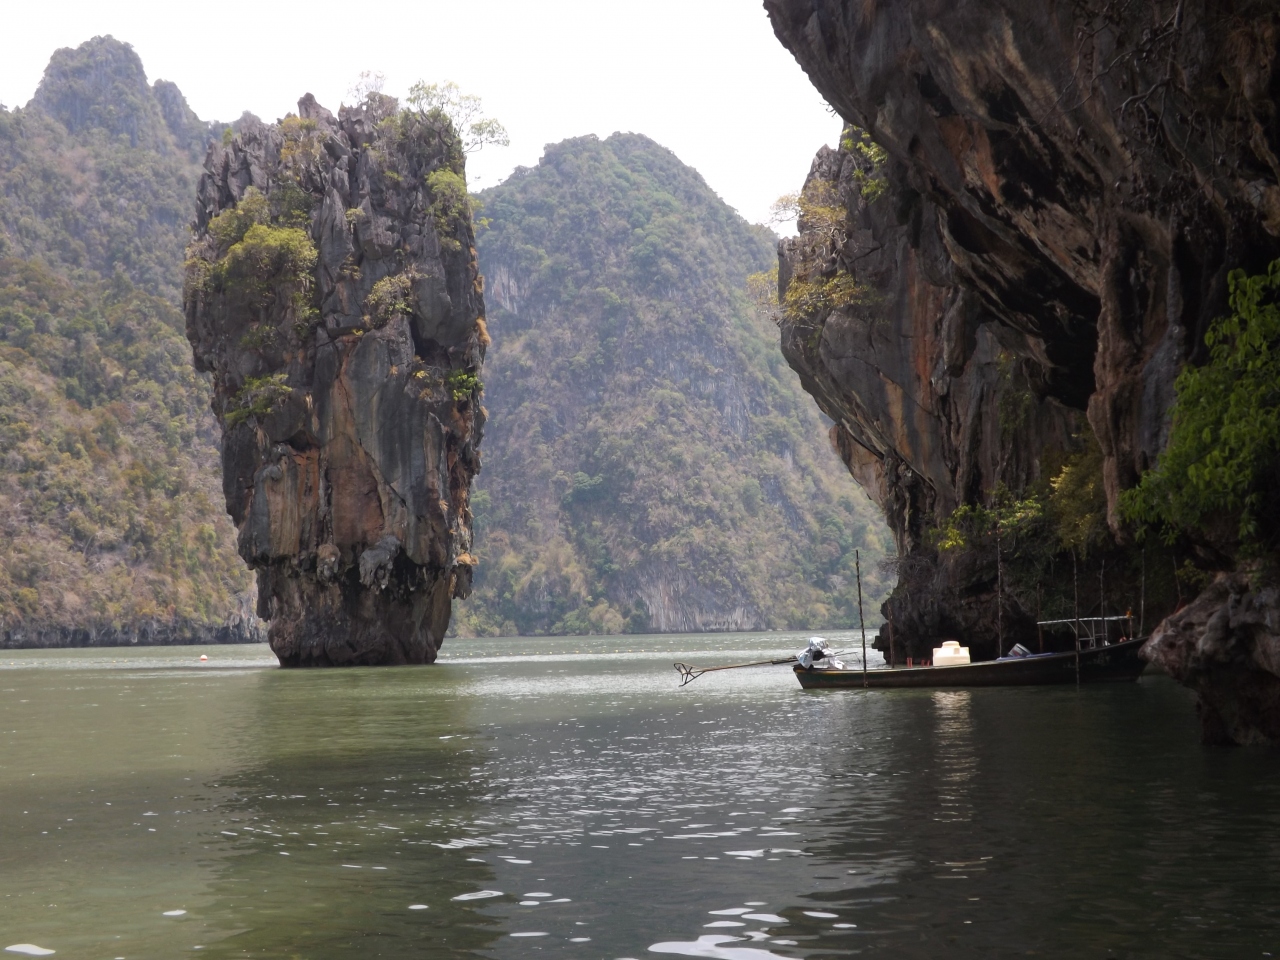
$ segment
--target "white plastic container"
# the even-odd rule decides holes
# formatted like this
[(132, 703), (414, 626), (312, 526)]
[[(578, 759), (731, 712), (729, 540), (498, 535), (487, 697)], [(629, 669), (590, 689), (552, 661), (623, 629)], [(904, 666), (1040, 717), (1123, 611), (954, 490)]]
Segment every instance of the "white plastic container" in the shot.
[(949, 666), (970, 664), (970, 653), (968, 647), (962, 647), (958, 641), (948, 640), (943, 643), (941, 647), (933, 648), (933, 666)]

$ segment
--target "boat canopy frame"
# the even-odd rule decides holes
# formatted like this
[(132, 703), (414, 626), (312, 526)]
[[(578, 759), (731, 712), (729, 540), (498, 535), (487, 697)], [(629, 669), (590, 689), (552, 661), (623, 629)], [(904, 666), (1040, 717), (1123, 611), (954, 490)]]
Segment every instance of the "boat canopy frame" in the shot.
[(1110, 645), (1112, 641), (1108, 638), (1107, 624), (1111, 622), (1128, 622), (1130, 636), (1132, 636), (1132, 622), (1134, 618), (1131, 614), (1102, 617), (1085, 617), (1038, 621), (1037, 626), (1041, 628), (1056, 627), (1071, 627), (1082, 647), (1094, 648), (1100, 645)]

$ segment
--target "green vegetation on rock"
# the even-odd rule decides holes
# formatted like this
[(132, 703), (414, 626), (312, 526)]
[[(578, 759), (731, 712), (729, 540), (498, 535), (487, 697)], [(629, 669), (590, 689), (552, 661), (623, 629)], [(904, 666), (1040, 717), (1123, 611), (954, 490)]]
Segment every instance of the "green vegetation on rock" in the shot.
[(1231, 315), (1214, 321), (1204, 338), (1210, 355), (1204, 366), (1186, 366), (1177, 379), (1169, 442), (1154, 468), (1143, 475), (1138, 486), (1122, 495), (1122, 509), (1130, 520), (1157, 529), (1170, 541), (1217, 527), (1239, 540), (1246, 555), (1276, 549), (1277, 522), (1275, 488), (1280, 459), (1280, 262), (1276, 260), (1265, 274), (1251, 277), (1239, 269), (1229, 275)]
[(122, 276), (92, 284), (72, 284), (36, 261), (0, 260), (0, 627), (130, 627), (148, 621), (187, 626), (221, 625), (250, 587), (250, 577), (234, 551), (232, 526), (221, 508), (220, 482), (206, 385), (192, 370), (179, 311), (167, 300), (145, 293)]
[(745, 279), (774, 261), (773, 234), (745, 222), (669, 151), (640, 135), (617, 134), (603, 141), (588, 136), (549, 147), (541, 163), (480, 194), (490, 223), (479, 244), (494, 345), (487, 359), (485, 466), (472, 499), (480, 558), (472, 597), (455, 608), (455, 629), (464, 634), (605, 633), (665, 630), (837, 627), (857, 624), (854, 548), (862, 548), (865, 609), (875, 611), (889, 581), (877, 564), (889, 541), (875, 510), (826, 442), (826, 428), (777, 350), (775, 327), (751, 307)]

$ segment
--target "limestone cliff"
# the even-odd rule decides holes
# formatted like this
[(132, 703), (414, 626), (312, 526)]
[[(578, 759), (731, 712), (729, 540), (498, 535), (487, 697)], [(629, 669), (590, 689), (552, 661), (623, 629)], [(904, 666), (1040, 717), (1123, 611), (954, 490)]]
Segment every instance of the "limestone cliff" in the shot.
[[(908, 0), (892, 4), (813, 0), (764, 0), (776, 32), (836, 111), (887, 150), (883, 195), (870, 203), (859, 186), (857, 151), (820, 154), (812, 176), (833, 184), (847, 206), (846, 228), (833, 238), (802, 237), (798, 244), (826, 243), (830, 271), (853, 274), (874, 293), (862, 303), (784, 325), (784, 350), (836, 427), (836, 441), (850, 466), (884, 506), (917, 590), (900, 589), (889, 605), (903, 641), (921, 645), (942, 626), (991, 633), (990, 589), (965, 591), (975, 578), (962, 558), (941, 563), (922, 541), (924, 530), (960, 505), (1041, 479), (1049, 456), (1069, 448), (1087, 424), (1099, 444), (1110, 526), (1123, 539), (1116, 499), (1156, 458), (1166, 442), (1174, 376), (1183, 363), (1203, 361), (1205, 327), (1226, 308), (1226, 274), (1235, 267), (1257, 272), (1280, 253), (1280, 72), (1276, 68), (1280, 18), (1274, 3), (1179, 0), (1029, 4), (988, 0)], [(1221, 625), (1214, 637), (1187, 627), (1148, 646), (1148, 652), (1200, 692), (1208, 727), (1236, 740), (1253, 739), (1280, 680), (1249, 634)], [(1186, 644), (1237, 645), (1229, 657), (1236, 680), (1213, 681), (1219, 658), (1185, 655)], [(1223, 603), (1249, 589), (1235, 582), (1211, 595)], [(783, 280), (798, 251), (784, 249)], [(1267, 607), (1273, 594), (1259, 594), (1248, 602)], [(1236, 697), (1252, 698), (1257, 708), (1239, 709)]]
[(299, 113), (271, 126), (245, 122), (235, 137), (209, 151), (202, 179), (185, 295), (188, 334), (198, 368), (213, 373), (213, 409), (223, 428), (224, 493), (243, 559), (258, 572), (260, 616), (270, 621), (269, 642), (284, 665), (431, 663), (448, 626), (452, 598), (468, 594), (471, 578), (469, 490), (484, 421), (478, 376), (488, 340), (459, 140), (449, 120), (441, 114), (399, 109), (394, 99), (377, 95), (334, 116), (308, 95), (299, 102)]

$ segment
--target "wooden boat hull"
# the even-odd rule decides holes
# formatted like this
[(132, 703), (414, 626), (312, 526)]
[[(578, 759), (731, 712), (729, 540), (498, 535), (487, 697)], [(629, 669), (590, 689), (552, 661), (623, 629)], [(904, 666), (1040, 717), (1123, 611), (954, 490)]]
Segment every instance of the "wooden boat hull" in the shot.
[[(917, 688), (1073, 684), (1077, 682), (1076, 653), (1070, 652), (939, 667), (883, 668), (868, 670), (864, 676), (862, 670), (806, 669), (798, 665), (794, 669), (801, 686), (807, 689), (843, 688)], [(1079, 654), (1079, 683), (1136, 681), (1147, 664), (1138, 654), (1145, 639), (1139, 638), (1110, 645), (1081, 650)]]

